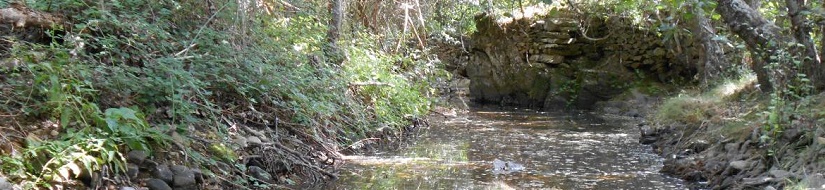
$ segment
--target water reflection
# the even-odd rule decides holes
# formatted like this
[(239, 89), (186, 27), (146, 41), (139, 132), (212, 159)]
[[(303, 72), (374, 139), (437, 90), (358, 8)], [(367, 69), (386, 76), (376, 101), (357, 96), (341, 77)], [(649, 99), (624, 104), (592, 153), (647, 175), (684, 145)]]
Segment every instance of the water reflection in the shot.
[[(661, 166), (661, 159), (643, 146), (637, 143), (638, 133), (628, 126), (587, 116), (570, 117), (557, 113), (543, 113), (526, 110), (511, 110), (501, 111), (482, 109), (470, 113), (465, 116), (451, 119), (442, 123), (433, 123), (431, 128), (424, 131), (421, 137), (407, 147), (366, 156), (347, 156), (348, 163), (341, 171), (341, 178), (329, 185), (329, 189), (686, 189), (679, 180), (662, 175), (657, 172)], [(494, 174), (492, 162), (497, 159), (524, 165), (524, 170), (506, 174)]]

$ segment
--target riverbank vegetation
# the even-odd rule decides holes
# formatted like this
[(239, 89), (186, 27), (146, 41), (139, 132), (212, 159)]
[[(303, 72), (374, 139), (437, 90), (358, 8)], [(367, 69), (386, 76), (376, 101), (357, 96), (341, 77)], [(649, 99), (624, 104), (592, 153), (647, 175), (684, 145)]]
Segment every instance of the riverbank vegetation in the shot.
[[(129, 185), (149, 183), (130, 175), (133, 169), (150, 174), (163, 168), (135, 164), (131, 158), (132, 153), (142, 152), (161, 164), (182, 165), (202, 172), (207, 181), (197, 185), (214, 188), (269, 188), (305, 183), (335, 177), (324, 169), (338, 159), (339, 151), (379, 130), (393, 135), (411, 126), (418, 127), (418, 120), (432, 108), (435, 78), (449, 78), (423, 46), (407, 44), (407, 40), (423, 39), (432, 27), (413, 19), (403, 26), (372, 26), (372, 30), (386, 30), (386, 33), (371, 31), (348, 20), (338, 31), (331, 31), (327, 20), (335, 20), (325, 1), (94, 1), (72, 0), (68, 1), (4, 1), (0, 6), (3, 20), (2, 59), (0, 75), (0, 177), (19, 188), (45, 188), (72, 189), (83, 183), (89, 186)], [(276, 177), (261, 177), (251, 170), (253, 165)], [(412, 17), (385, 17), (385, 24)], [(278, 147), (274, 149), (254, 147), (255, 143)], [(407, 28), (421, 30), (416, 34)]]
[[(448, 89), (450, 77), (467, 73), (453, 72), (455, 60), (463, 60), (472, 42), (466, 36), (477, 31), (473, 19), (479, 12), (511, 19), (524, 15), (530, 6), (552, 6), (576, 20), (572, 30), (585, 31), (575, 36), (595, 42), (612, 34), (587, 34), (589, 23), (622, 22), (658, 39), (656, 57), (674, 57), (679, 62), (642, 64), (631, 67), (641, 79), (685, 89), (674, 93), (650, 117), (662, 138), (674, 131), (689, 131), (690, 140), (712, 141), (710, 150), (746, 150), (747, 156), (730, 158), (718, 153), (717, 166), (697, 169), (701, 162), (682, 162), (702, 175), (695, 180), (708, 180), (717, 187), (749, 187), (764, 177), (780, 178), (768, 171), (788, 171), (797, 177), (770, 182), (775, 188), (812, 185), (825, 178), (807, 174), (823, 170), (818, 156), (825, 141), (821, 128), (825, 120), (825, 101), (821, 92), (825, 87), (825, 19), (822, 2), (791, 0), (782, 1), (708, 0), (620, 1), (527, 1), (384, 1), (376, 0), (340, 1), (265, 0), (261, 1), (131, 0), (115, 1), (68, 0), (64, 1), (0, 1), (3, 37), (0, 41), (0, 188), (5, 180), (15, 183), (15, 188), (72, 188), (81, 186), (143, 186), (150, 182), (133, 171), (161, 179), (159, 164), (182, 165), (198, 174), (201, 188), (273, 188), (293, 186), (336, 178), (327, 168), (340, 162), (340, 151), (367, 143), (381, 135), (397, 135), (425, 124), (419, 118), (440, 103), (434, 97)], [(731, 168), (734, 161), (747, 161), (751, 169)], [(706, 149), (684, 154), (674, 147), (670, 153), (684, 158)], [(572, 95), (584, 88), (578, 83), (567, 85)], [(665, 68), (686, 68), (672, 74)], [(599, 53), (583, 52), (587, 57), (599, 57)], [(693, 146), (697, 143), (682, 143), (669, 146)], [(147, 165), (141, 152), (154, 161)], [(444, 48), (443, 44), (459, 48)]]
[(823, 178), (815, 173), (823, 171), (822, 160), (817, 157), (824, 144), (822, 131), (825, 115), (823, 107), (823, 54), (825, 47), (825, 13), (822, 2), (806, 1), (753, 1), (733, 0), (701, 1), (663, 1), (658, 4), (647, 4), (642, 1), (610, 1), (596, 4), (595, 10), (628, 10), (614, 13), (637, 18), (638, 23), (657, 32), (664, 42), (700, 45), (699, 49), (682, 49), (680, 45), (671, 46), (671, 51), (696, 56), (687, 58), (696, 64), (697, 73), (694, 84), (672, 93), (673, 97), (666, 99), (649, 118), (656, 130), (650, 131), (643, 130), (643, 135), (660, 136), (654, 147), (667, 158), (663, 172), (674, 174), (688, 180), (707, 181), (711, 187), (720, 189), (735, 188), (820, 188)]

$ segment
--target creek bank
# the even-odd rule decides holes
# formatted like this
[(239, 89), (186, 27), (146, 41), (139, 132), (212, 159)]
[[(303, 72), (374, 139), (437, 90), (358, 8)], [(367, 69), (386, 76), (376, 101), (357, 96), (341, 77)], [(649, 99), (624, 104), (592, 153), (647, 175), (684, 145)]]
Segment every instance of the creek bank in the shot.
[[(756, 123), (740, 128), (741, 132), (733, 134), (721, 132), (730, 126), (707, 120), (699, 124), (686, 124), (682, 123), (664, 124), (644, 120), (636, 124), (641, 134), (639, 143), (651, 145), (652, 149), (665, 159), (661, 172), (698, 184), (696, 188), (707, 189), (777, 189), (810, 188), (817, 189), (825, 187), (825, 177), (821, 174), (825, 165), (818, 158), (825, 153), (821, 148), (825, 143), (825, 138), (812, 136), (813, 132), (805, 126), (814, 126), (810, 123), (796, 122), (784, 130), (775, 140), (774, 144), (766, 143), (766, 132)], [(660, 111), (657, 105), (662, 105), (662, 99), (649, 102), (644, 117), (651, 120), (653, 115)], [(729, 103), (738, 105), (724, 108), (729, 112), (738, 113), (735, 108), (753, 106), (759, 103), (747, 102)]]
[[(825, 183), (825, 176), (812, 171), (821, 171), (822, 163), (817, 163), (811, 153), (801, 153), (791, 147), (801, 147), (802, 143), (791, 143), (780, 145), (791, 148), (770, 156), (767, 147), (759, 141), (759, 129), (754, 130), (753, 135), (740, 139), (727, 139), (709, 138), (710, 134), (704, 129), (686, 130), (687, 126), (662, 126), (652, 127), (643, 122), (640, 126), (642, 135), (641, 142), (651, 144), (654, 150), (667, 159), (662, 172), (676, 176), (689, 181), (700, 182), (706, 182), (708, 187), (715, 189), (781, 189), (803, 183), (805, 187), (822, 188)], [(708, 126), (704, 128), (718, 127), (720, 126)], [(800, 140), (809, 143), (811, 140)], [(818, 156), (821, 152), (814, 152)]]

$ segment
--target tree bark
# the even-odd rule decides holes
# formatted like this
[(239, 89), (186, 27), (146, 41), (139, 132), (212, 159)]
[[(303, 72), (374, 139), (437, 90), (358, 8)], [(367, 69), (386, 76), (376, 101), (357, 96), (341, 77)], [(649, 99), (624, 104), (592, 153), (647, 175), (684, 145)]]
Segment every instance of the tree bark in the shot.
[(717, 11), (721, 16), (732, 32), (738, 35), (746, 44), (748, 48), (752, 53), (754, 63), (752, 67), (757, 77), (760, 87), (763, 92), (769, 92), (773, 90), (773, 86), (770, 80), (765, 64), (771, 62), (770, 57), (777, 54), (781, 44), (790, 40), (786, 37), (781, 35), (780, 30), (777, 26), (767, 20), (753, 8), (741, 0), (717, 0)]
[(332, 0), (328, 8), (331, 15), (330, 23), (329, 23), (327, 35), (327, 46), (325, 50), (325, 54), (328, 60), (334, 63), (339, 64), (343, 63), (344, 57), (342, 52), (338, 46), (337, 42), (340, 37), (340, 29), (342, 25), (343, 19), (343, 0)]
[[(819, 24), (820, 28), (820, 33), (819, 35), (821, 36), (820, 45), (820, 64), (825, 64), (825, 55), (825, 19), (822, 20), (821, 19)], [(825, 9), (825, 3), (822, 3), (822, 7), (824, 11)], [(825, 71), (821, 71), (824, 72), (825, 72)]]
[(691, 0), (692, 10), (694, 13), (694, 17), (692, 29), (703, 48), (702, 56), (699, 65), (702, 83), (706, 84), (723, 74), (725, 68), (729, 68), (729, 62), (724, 60), (725, 56), (721, 46), (712, 40), (716, 32), (710, 20), (706, 17), (704, 9), (699, 6), (699, 0)]
[(793, 35), (797, 42), (803, 45), (803, 49), (798, 51), (801, 55), (803, 64), (802, 68), (804, 72), (812, 82), (815, 89), (822, 89), (825, 85), (825, 74), (823, 74), (820, 58), (817, 52), (816, 47), (810, 34), (813, 29), (804, 22), (808, 21), (802, 13), (808, 9), (804, 4), (804, 0), (785, 0), (788, 11), (788, 15), (791, 21)]
[(762, 3), (762, 0), (747, 0), (746, 2), (751, 8), (756, 9), (760, 8)]

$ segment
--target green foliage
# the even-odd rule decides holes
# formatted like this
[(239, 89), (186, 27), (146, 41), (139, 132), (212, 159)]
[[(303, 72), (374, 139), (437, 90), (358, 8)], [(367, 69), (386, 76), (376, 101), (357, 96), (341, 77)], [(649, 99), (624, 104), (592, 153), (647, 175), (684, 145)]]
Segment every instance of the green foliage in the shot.
[(219, 158), (225, 161), (231, 163), (235, 163), (233, 162), (237, 161), (238, 157), (233, 150), (223, 144), (213, 144), (209, 146), (209, 150), (215, 155)]
[(148, 128), (145, 120), (139, 113), (127, 108), (109, 108), (104, 116), (95, 106), (88, 115), (95, 119), (97, 123), (86, 123), (76, 124), (84, 127), (79, 130), (75, 128), (70, 128), (57, 139), (53, 140), (45, 140), (34, 137), (27, 138), (27, 146), (21, 154), (0, 156), (1, 163), (0, 168), (5, 173), (18, 177), (26, 188), (34, 188), (38, 186), (50, 187), (51, 180), (66, 180), (75, 178), (83, 173), (100, 170), (104, 167), (109, 167), (116, 173), (126, 172), (126, 160), (120, 152), (124, 143), (130, 150), (142, 150), (151, 151), (150, 147), (162, 148), (168, 146), (165, 142), (169, 141), (169, 137), (152, 128)]
[[(408, 125), (407, 117), (424, 115), (430, 109), (432, 89), (428, 86), (432, 76), (445, 75), (444, 71), (432, 63), (425, 51), (413, 51), (407, 56), (388, 53), (378, 49), (381, 43), (371, 38), (365, 42), (346, 44), (342, 47), (351, 55), (343, 65), (329, 64), (322, 55), (327, 26), (318, 19), (327, 12), (321, 2), (296, 1), (294, 5), (301, 6), (299, 11), (274, 15), (254, 13), (242, 13), (235, 2), (218, 2), (154, 0), (88, 1), (70, 0), (66, 1), (27, 1), (27, 6), (35, 10), (73, 15), (68, 19), (72, 26), (49, 31), (53, 43), (45, 44), (18, 43), (11, 52), (10, 60), (25, 62), (23, 72), (14, 72), (0, 81), (0, 86), (12, 89), (2, 91), (6, 103), (0, 107), (4, 113), (22, 113), (21, 119), (34, 121), (51, 120), (60, 124), (61, 134), (54, 138), (28, 138), (22, 154), (0, 156), (0, 172), (17, 177), (12, 179), (30, 188), (49, 187), (54, 180), (73, 178), (81, 173), (110, 168), (114, 172), (124, 172), (125, 161), (121, 152), (128, 150), (150, 150), (169, 146), (171, 138), (163, 132), (175, 128), (180, 134), (191, 134), (188, 129), (209, 131), (217, 142), (207, 147), (210, 153), (225, 162), (235, 162), (239, 157), (226, 143), (229, 132), (222, 119), (237, 118), (265, 123), (280, 120), (313, 135), (314, 141), (347, 143), (363, 138), (366, 133), (381, 126), (398, 127)], [(210, 162), (201, 154), (192, 154), (197, 161)], [(356, 85), (360, 82), (375, 82), (388, 85)], [(178, 128), (174, 126), (194, 126), (187, 128)]]
[[(422, 94), (429, 85), (424, 81), (417, 81), (413, 82), (416, 78), (402, 75), (405, 65), (416, 62), (405, 57), (393, 56), (383, 52), (355, 47), (352, 47), (347, 50), (351, 60), (343, 67), (344, 71), (348, 73), (349, 78), (356, 86), (360, 95), (369, 103), (377, 118), (378, 123), (394, 125), (400, 125), (406, 122), (404, 118), (406, 115), (419, 116), (429, 112), (430, 101)], [(423, 71), (425, 76), (428, 71)]]

